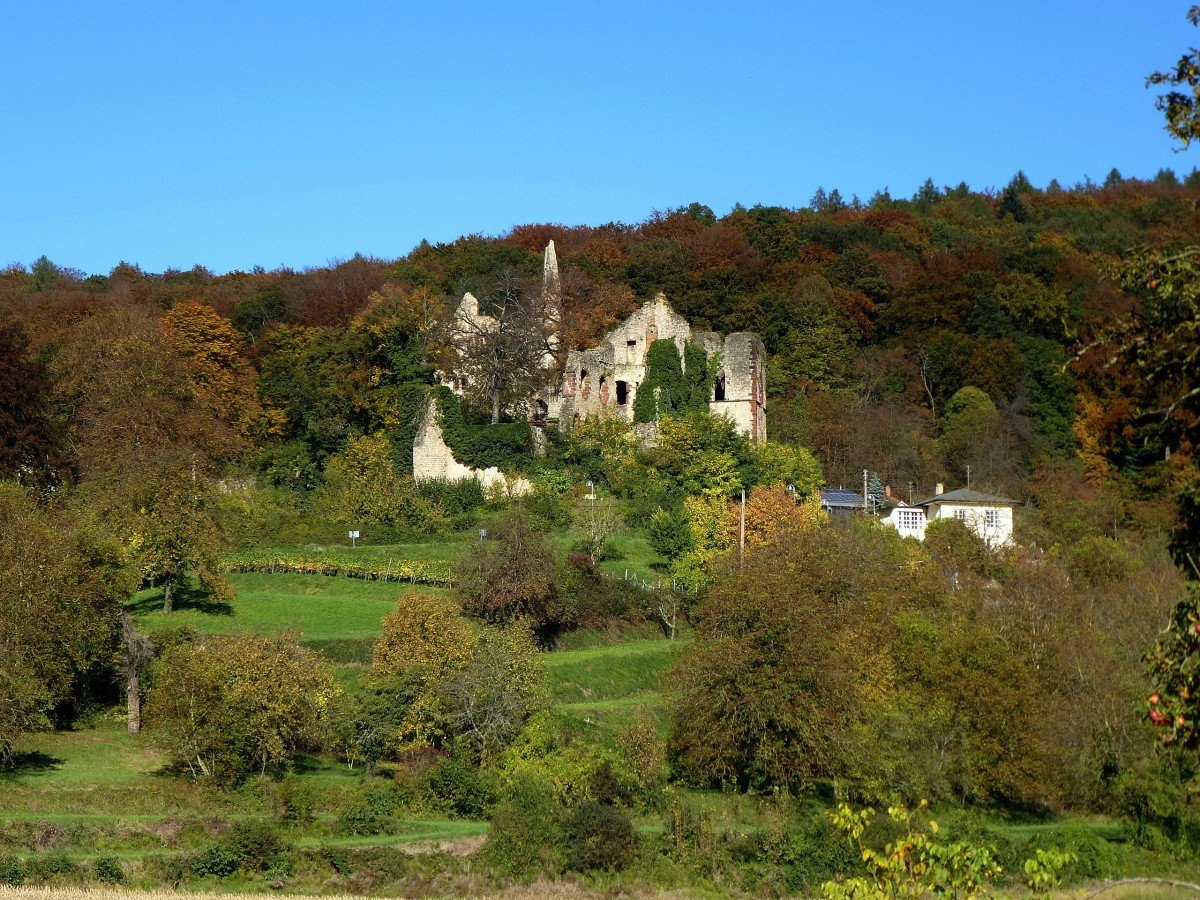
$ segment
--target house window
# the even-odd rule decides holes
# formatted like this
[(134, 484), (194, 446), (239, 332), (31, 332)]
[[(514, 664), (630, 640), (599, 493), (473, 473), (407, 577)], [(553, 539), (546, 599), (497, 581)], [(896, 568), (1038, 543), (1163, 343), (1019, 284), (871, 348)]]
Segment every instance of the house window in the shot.
[(968, 514), (967, 510), (963, 509), (958, 509), (954, 511), (954, 517), (960, 521), (965, 523), (968, 518)]
[(616, 401), (617, 405), (623, 406), (627, 403), (628, 385), (626, 381), (618, 380), (616, 383)]
[(987, 510), (985, 516), (986, 525), (990, 528), (995, 528), (999, 526), (999, 514), (997, 510)]
[(919, 531), (924, 521), (924, 516), (920, 511), (914, 510), (898, 510), (898, 523), (901, 529), (906, 530)]

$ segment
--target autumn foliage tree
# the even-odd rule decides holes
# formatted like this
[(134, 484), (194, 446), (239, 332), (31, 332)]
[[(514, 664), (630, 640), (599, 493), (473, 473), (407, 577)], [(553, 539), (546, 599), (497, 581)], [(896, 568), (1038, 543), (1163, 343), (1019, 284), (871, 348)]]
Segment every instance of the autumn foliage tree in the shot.
[(27, 482), (38, 484), (61, 477), (64, 462), (58, 438), (51, 423), (48, 403), (50, 386), (41, 368), (28, 358), (28, 342), (15, 327), (0, 323), (0, 477), (18, 477)]
[(156, 662), (144, 719), (149, 737), (169, 755), (173, 763), (196, 777), (209, 777), (220, 783), (234, 783), (249, 775), (275, 772), (300, 750), (319, 747), (325, 737), (329, 715), (340, 693), (329, 668), (315, 652), (299, 646), (291, 634), (267, 637), (250, 634), (208, 636), (195, 643), (184, 642), (169, 648)]
[[(715, 581), (707, 598), (694, 613), (696, 636), (668, 676), (676, 691), (672, 714), (672, 746), (677, 764), (695, 781), (731, 783), (743, 788), (806, 784), (816, 779), (840, 778), (867, 796), (895, 789), (927, 795), (956, 790), (979, 796), (1018, 794), (1036, 783), (1036, 757), (1027, 761), (1027, 745), (1018, 736), (1029, 728), (1031, 713), (1016, 665), (1003, 663), (1004, 653), (994, 633), (979, 634), (960, 620), (946, 582), (917, 547), (865, 521), (853, 527), (809, 525), (802, 539), (782, 530), (749, 547), (741, 570), (736, 565)], [(943, 668), (953, 661), (953, 677)]]
[(560, 613), (557, 602), (557, 571), (553, 553), (542, 537), (534, 532), (528, 519), (520, 509), (515, 509), (503, 516), (486, 540), (476, 544), (458, 568), (457, 590), (466, 609), (490, 622), (505, 623), (522, 617), (538, 628), (549, 627), (558, 622)]

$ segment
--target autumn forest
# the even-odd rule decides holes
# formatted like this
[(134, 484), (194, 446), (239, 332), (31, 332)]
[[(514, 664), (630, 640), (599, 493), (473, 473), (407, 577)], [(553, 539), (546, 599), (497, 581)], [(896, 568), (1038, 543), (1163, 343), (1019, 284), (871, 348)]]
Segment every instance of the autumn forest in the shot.
[[(560, 875), (739, 891), (836, 896), (861, 864), (856, 842), (938, 844), (916, 811), (931, 802), (959, 841), (969, 842), (1019, 888), (1022, 861), (1037, 851), (1054, 883), (1149, 871), (1176, 877), (1200, 858), (1193, 660), (1200, 651), (1200, 495), (1199, 172), (1127, 179), (1114, 169), (1101, 183), (1035, 186), (1020, 171), (999, 191), (925, 183), (911, 198), (880, 191), (866, 201), (819, 189), (806, 208), (736, 207), (721, 217), (701, 203), (600, 226), (535, 224), (418, 247), (391, 260), (358, 256), (306, 270), (148, 272), (129, 262), (92, 274), (46, 258), (0, 270), (0, 884), (92, 880), (384, 891), (398, 883), (456, 884), (481, 871), (494, 883)], [(621, 421), (550, 422), (539, 446), (522, 405), (537, 388), (518, 368), (488, 396), (454, 396), (439, 383), (450, 347), (446, 324), (466, 291), (488, 311), (538, 296), (549, 241), (558, 249), (558, 354), (589, 347), (659, 291), (699, 331), (758, 333), (767, 349), (767, 442), (755, 442), (688, 400), (661, 412), (656, 442), (640, 442)], [(135, 784), (176, 784), (191, 807), (234, 826), (131, 840), (96, 806), (96, 835), (33, 840), (16, 820), (55, 812), (46, 792), (68, 771), (66, 741), (100, 727), (155, 759)], [(819, 487), (863, 487), (864, 471), (901, 501), (963, 486), (1017, 501), (1014, 546), (991, 549), (956, 522), (934, 523), (924, 544), (902, 539), (865, 515), (830, 517), (820, 510)], [(522, 499), (485, 492), (474, 482), (414, 482), (413, 440), (431, 395), (440, 398), (447, 442), (463, 462), (521, 474), (533, 487)], [(479, 852), (389, 856), (384, 840), (436, 822)], [(873, 804), (915, 810), (855, 831), (852, 807)], [(188, 811), (146, 809), (164, 821)]]

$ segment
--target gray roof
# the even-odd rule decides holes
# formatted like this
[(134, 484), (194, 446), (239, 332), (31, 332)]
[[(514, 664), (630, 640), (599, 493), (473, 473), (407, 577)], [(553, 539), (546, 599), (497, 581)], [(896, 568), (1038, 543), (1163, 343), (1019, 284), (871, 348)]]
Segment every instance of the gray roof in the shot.
[(828, 488), (820, 490), (822, 504), (827, 506), (848, 507), (864, 507), (864, 498), (861, 493), (838, 487), (840, 488)]
[(965, 488), (943, 493), (916, 504), (923, 507), (936, 503), (967, 503), (1001, 505), (1019, 505), (1021, 501), (984, 494), (980, 492)]

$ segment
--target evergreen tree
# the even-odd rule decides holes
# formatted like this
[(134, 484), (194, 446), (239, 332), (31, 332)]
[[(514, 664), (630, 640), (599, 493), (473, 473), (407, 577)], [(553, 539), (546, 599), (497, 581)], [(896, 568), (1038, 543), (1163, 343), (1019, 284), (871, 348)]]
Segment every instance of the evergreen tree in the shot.
[(884, 505), (886, 498), (885, 488), (877, 473), (873, 472), (869, 476), (867, 491), (872, 507), (875, 511), (879, 509)]

